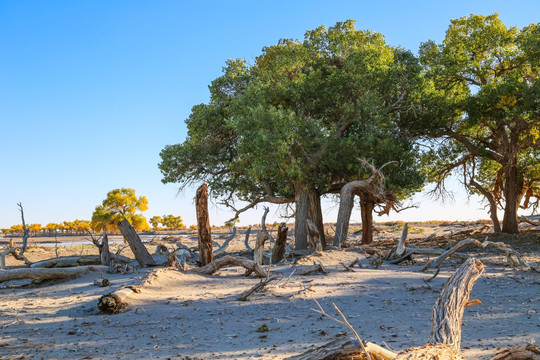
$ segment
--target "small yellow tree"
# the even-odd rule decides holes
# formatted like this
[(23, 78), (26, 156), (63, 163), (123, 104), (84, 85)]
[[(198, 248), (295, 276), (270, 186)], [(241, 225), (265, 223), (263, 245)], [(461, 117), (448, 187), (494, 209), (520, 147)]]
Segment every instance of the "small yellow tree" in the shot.
[(97, 206), (92, 216), (91, 226), (94, 231), (116, 231), (118, 222), (124, 219), (129, 221), (136, 231), (145, 231), (150, 229), (147, 220), (142, 214), (136, 213), (138, 211), (142, 212), (148, 210), (148, 199), (144, 196), (137, 197), (134, 189), (129, 188), (113, 189), (108, 193), (106, 198), (101, 205)]

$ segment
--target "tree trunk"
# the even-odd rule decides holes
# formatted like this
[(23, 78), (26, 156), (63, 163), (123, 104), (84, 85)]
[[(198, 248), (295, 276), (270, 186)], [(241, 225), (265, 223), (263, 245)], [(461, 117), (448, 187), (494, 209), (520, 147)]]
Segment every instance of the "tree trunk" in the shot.
[(9, 270), (0, 271), (0, 282), (23, 279), (47, 280), (68, 278), (74, 276), (90, 271), (104, 271), (108, 268), (100, 266), (77, 266), (79, 267), (63, 268), (25, 268)]
[(307, 230), (305, 223), (308, 218), (309, 210), (309, 199), (307, 190), (305, 189), (303, 185), (297, 185), (295, 192), (295, 208), (296, 212), (295, 219), (295, 249), (307, 249), (308, 245), (308, 241), (307, 239), (308, 235)]
[(200, 261), (203, 266), (213, 261), (213, 257), (211, 232), (208, 209), (208, 186), (204, 184), (198, 188), (196, 195), (196, 207), (197, 219), (198, 241)]
[(278, 230), (276, 242), (272, 250), (271, 260), (271, 264), (277, 264), (283, 257), (285, 252), (285, 248), (287, 239), (287, 234), (288, 228), (284, 222), (278, 228)]
[(517, 166), (514, 159), (511, 164), (505, 164), (503, 168), (505, 180), (504, 187), (505, 207), (502, 228), (502, 233), (519, 233), (518, 220), (518, 216), (517, 212), (519, 204), (519, 196), (520, 192), (518, 178)]
[(497, 204), (492, 194), (477, 182), (473, 179), (471, 179), (470, 184), (476, 188), (488, 201), (490, 206), (490, 210), (489, 211), (491, 220), (492, 220), (494, 231), (496, 233), (501, 233), (501, 228), (497, 213)]
[(362, 222), (362, 244), (371, 244), (373, 241), (373, 215), (374, 203), (365, 198), (369, 196), (362, 195), (360, 198), (360, 202)]
[(309, 205), (309, 209), (308, 218), (311, 219), (317, 228), (322, 246), (323, 250), (326, 246), (326, 242), (324, 230), (324, 226), (321, 205), (320, 196), (316, 190), (310, 189), (308, 192)]
[(118, 228), (128, 243), (137, 261), (141, 267), (155, 266), (156, 265), (153, 258), (149, 253), (136, 232), (129, 222), (127, 220), (123, 220), (118, 223)]
[(339, 248), (346, 243), (347, 238), (350, 219), (354, 203), (353, 183), (348, 183), (341, 189), (340, 194), (340, 205), (337, 218), (336, 229), (334, 240), (334, 246)]
[(254, 260), (257, 264), (262, 265), (264, 264), (264, 244), (268, 238), (266, 234), (262, 231), (261, 230), (258, 234), (256, 241), (256, 244), (254, 252)]
[(443, 287), (435, 304), (432, 311), (432, 326), (429, 341), (431, 345), (443, 344), (452, 346), (459, 351), (461, 340), (461, 328), (463, 315), (465, 307), (469, 305), (469, 297), (473, 286), (484, 270), (484, 266), (480, 260), (472, 258), (464, 263), (447, 281)]
[(306, 221), (306, 225), (308, 232), (308, 237), (310, 245), (314, 248), (314, 250), (318, 252), (322, 252), (323, 250), (323, 246), (321, 241), (321, 237), (319, 231), (314, 223), (309, 219), (307, 220)]

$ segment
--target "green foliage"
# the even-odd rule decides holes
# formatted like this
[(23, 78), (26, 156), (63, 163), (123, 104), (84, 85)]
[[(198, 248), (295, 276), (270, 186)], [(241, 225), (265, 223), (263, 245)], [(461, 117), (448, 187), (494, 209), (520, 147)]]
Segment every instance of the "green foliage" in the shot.
[(125, 188), (111, 190), (101, 205), (97, 206), (92, 216), (91, 226), (94, 231), (117, 231), (117, 223), (125, 219), (129, 221), (136, 231), (147, 231), (149, 228), (146, 218), (135, 211), (146, 211), (148, 208), (148, 201), (145, 196), (136, 197), (135, 189)]
[[(443, 43), (438, 45), (431, 41), (421, 44), (420, 59), (426, 70), (426, 77), (431, 83), (426, 94), (422, 121), (416, 121), (413, 126), (428, 137), (438, 139), (433, 150), (428, 152), (424, 164), (431, 180), (441, 182), (455, 169), (459, 169), (464, 176), (464, 182), (474, 193), (479, 191), (469, 185), (472, 180), (476, 181), (493, 195), (500, 205), (506, 204), (508, 208), (516, 207), (522, 198), (524, 207), (537, 206), (540, 183), (540, 125), (538, 101), (539, 97), (540, 32), (538, 24), (532, 24), (521, 30), (503, 25), (497, 14), (486, 16), (474, 15), (452, 20)], [(509, 199), (507, 194), (518, 194)], [(509, 203), (517, 200), (517, 205)]]
[(159, 165), (164, 182), (177, 182), (183, 186), (197, 182), (207, 182), (215, 196), (225, 198), (228, 205), (233, 198), (251, 202), (260, 200), (273, 201), (277, 198), (293, 201), (298, 190), (304, 187), (313, 188), (319, 194), (337, 192), (344, 183), (369, 176), (360, 166), (357, 158), (363, 158), (379, 166), (388, 161), (399, 160), (399, 166), (388, 167), (388, 187), (402, 198), (420, 189), (423, 182), (414, 153), (416, 149), (406, 133), (401, 131), (398, 123), (415, 116), (413, 109), (419, 98), (418, 93), (422, 89), (421, 66), (410, 52), (386, 45), (382, 35), (369, 31), (355, 30), (354, 21), (350, 20), (327, 29), (323, 26), (306, 33), (304, 41), (281, 39), (278, 44), (264, 48), (253, 65), (249, 66), (243, 60), (229, 60), (224, 68), (223, 75), (212, 82), (210, 103), (195, 106), (187, 121), (188, 137), (182, 144), (168, 146), (160, 153), (162, 161)]

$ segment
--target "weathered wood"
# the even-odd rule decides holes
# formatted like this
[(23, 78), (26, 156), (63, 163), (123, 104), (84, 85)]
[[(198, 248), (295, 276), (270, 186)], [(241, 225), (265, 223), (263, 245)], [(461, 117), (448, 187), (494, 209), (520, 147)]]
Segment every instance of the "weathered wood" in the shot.
[(135, 230), (127, 220), (122, 220), (117, 225), (124, 238), (128, 243), (137, 261), (142, 268), (156, 265), (154, 260), (142, 242)]
[(208, 188), (207, 184), (203, 184), (197, 189), (196, 196), (196, 207), (197, 221), (198, 239), (199, 255), (201, 264), (206, 265), (213, 261), (213, 256), (211, 231), (208, 208)]
[(519, 344), (497, 351), (494, 357), (491, 358), (491, 360), (540, 360), (540, 349), (532, 343), (531, 344), (523, 345)]
[(113, 314), (120, 313), (125, 311), (129, 305), (127, 299), (136, 292), (139, 292), (138, 288), (134, 287), (123, 287), (119, 289), (105, 295), (100, 298), (98, 302), (98, 309), (103, 312), (109, 314)]
[(308, 236), (309, 242), (315, 251), (319, 252), (323, 252), (323, 248), (319, 231), (314, 223), (310, 219), (306, 219), (306, 225), (308, 233)]
[(20, 249), (20, 251), (17, 257), (15, 257), (19, 260), (27, 259), (22, 257), (27, 247), (27, 241), (30, 235), (29, 230), (26, 225), (25, 223), (24, 212), (23, 207), (21, 203), (16, 204), (18, 205), (21, 215), (23, 230), (23, 240), (22, 245)]
[(249, 271), (254, 272), (257, 276), (266, 278), (267, 274), (260, 265), (253, 261), (243, 257), (235, 257), (228, 255), (224, 256), (224, 257), (217, 259), (210, 263), (202, 267), (198, 268), (193, 268), (188, 271), (191, 272), (210, 275), (216, 272), (221, 268), (230, 265), (239, 266), (243, 267)]
[(112, 260), (110, 251), (109, 246), (108, 237), (106, 233), (104, 233), (102, 242), (100, 247), (99, 250), (101, 262), (102, 265), (108, 266), (110, 265)]
[(307, 268), (303, 270), (298, 272), (298, 275), (308, 275), (312, 273), (319, 272), (321, 272), (325, 274), (328, 274), (328, 272), (322, 264), (323, 263), (315, 263), (314, 261), (314, 265)]
[(236, 235), (236, 231), (237, 231), (236, 227), (233, 227), (231, 235), (227, 238), (221, 246), (213, 252), (213, 256), (219, 255), (220, 254), (224, 252), (228, 247), (230, 242)]
[(436, 301), (432, 311), (432, 325), (429, 340), (429, 344), (433, 345), (442, 344), (453, 346), (459, 352), (461, 340), (461, 328), (463, 315), (465, 307), (468, 302), (471, 291), (476, 281), (484, 271), (484, 267), (481, 261), (475, 258), (471, 258), (464, 263), (447, 281), (443, 287)]
[[(313, 349), (311, 349), (299, 355), (287, 358), (287, 360), (327, 360), (350, 359), (366, 359), (364, 350), (360, 348), (360, 346), (356, 340), (339, 338), (328, 343)], [(398, 355), (396, 353), (381, 347), (378, 345), (370, 342), (366, 342), (365, 347), (366, 351), (370, 354), (373, 360), (392, 360)]]
[(98, 287), (106, 287), (110, 285), (110, 281), (108, 279), (104, 278), (98, 278), (100, 279), (96, 279), (93, 284)]
[[(395, 248), (392, 249), (386, 257), (385, 260), (392, 261), (393, 264), (399, 263), (404, 260), (411, 257), (412, 253), (410, 252), (405, 256), (407, 249), (405, 245), (408, 233), (408, 224), (405, 222), (402, 232), (401, 236), (397, 243)], [(393, 261), (397, 259), (401, 259), (398, 261)]]
[(53, 258), (37, 262), (30, 265), (30, 268), (52, 268), (71, 267), (91, 265), (98, 265), (102, 264), (101, 260), (99, 255), (85, 255), (83, 256), (70, 256)]
[(258, 291), (263, 288), (269, 283), (277, 279), (277, 277), (271, 277), (263, 281), (262, 280), (257, 284), (243, 293), (242, 294), (238, 299), (240, 301), (247, 301), (249, 296), (255, 292)]
[(264, 232), (260, 231), (257, 236), (257, 238), (254, 253), (254, 260), (257, 264), (262, 265), (264, 264), (264, 244), (268, 238)]
[(527, 268), (531, 268), (531, 266), (522, 260), (520, 254), (515, 251), (510, 247), (506, 244), (502, 242), (493, 242), (486, 240), (484, 242), (474, 239), (465, 239), (460, 242), (450, 249), (446, 251), (437, 258), (431, 266), (433, 268), (439, 268), (444, 260), (452, 255), (465, 246), (470, 245), (474, 245), (481, 248), (484, 248), (488, 246), (497, 248), (505, 253), (509, 262), (512, 262), (514, 266), (520, 265)]
[(4, 270), (0, 271), (0, 282), (23, 279), (47, 280), (68, 278), (77, 275), (90, 271), (105, 271), (107, 267), (95, 266), (78, 266), (80, 267), (66, 268), (25, 268), (9, 270)]
[(278, 232), (276, 242), (272, 250), (271, 260), (271, 264), (276, 264), (282, 260), (285, 252), (287, 237), (288, 228), (285, 223), (281, 223), (278, 228)]
[(264, 207), (264, 211), (263, 215), (261, 219), (261, 230), (267, 237), (270, 242), (274, 243), (275, 241), (275, 240), (269, 233), (266, 227), (266, 218), (269, 211), (270, 210), (269, 207)]
[(246, 231), (244, 243), (245, 246), (248, 251), (253, 251), (249, 244), (249, 236), (251, 231), (251, 227), (250, 225)]

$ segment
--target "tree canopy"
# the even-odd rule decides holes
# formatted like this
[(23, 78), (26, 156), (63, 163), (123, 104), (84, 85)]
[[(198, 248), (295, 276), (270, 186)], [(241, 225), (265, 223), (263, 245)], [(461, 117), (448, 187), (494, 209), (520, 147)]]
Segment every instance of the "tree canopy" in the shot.
[(441, 184), (453, 172), (459, 170), (465, 185), (470, 191), (484, 195), (490, 205), (491, 216), (496, 230), (500, 229), (497, 214), (497, 207), (505, 208), (502, 231), (513, 233), (518, 231), (517, 211), (519, 206), (523, 208), (537, 207), (540, 196), (540, 148), (539, 89), (540, 29), (537, 24), (532, 24), (520, 30), (514, 27), (506, 27), (496, 14), (487, 16), (475, 15), (452, 20), (443, 42), (439, 44), (429, 41), (421, 45), (420, 58), (431, 86), (425, 100), (423, 120), (415, 123), (416, 130), (430, 138), (435, 146), (428, 154), (425, 164), (431, 179)]
[(136, 231), (142, 231), (149, 230), (149, 226), (145, 217), (136, 211), (142, 212), (148, 210), (148, 199), (144, 196), (137, 197), (134, 189), (128, 188), (121, 188), (109, 191), (106, 198), (101, 205), (97, 206), (92, 215), (91, 226), (94, 231), (116, 231), (118, 222), (125, 219), (129, 221)]
[[(418, 100), (417, 92), (421, 89), (420, 64), (410, 52), (387, 45), (381, 34), (355, 29), (355, 21), (349, 20), (326, 29), (322, 26), (306, 33), (304, 41), (284, 39), (275, 45), (263, 48), (262, 53), (251, 66), (241, 59), (227, 61), (222, 76), (211, 82), (209, 103), (195, 106), (186, 122), (188, 129), (187, 139), (181, 144), (166, 146), (161, 153), (162, 161), (159, 165), (165, 183), (174, 182), (183, 185), (207, 181), (213, 194), (236, 211), (235, 218), (243, 211), (263, 202), (282, 204), (295, 202), (295, 233), (297, 249), (307, 246), (305, 220), (310, 218), (322, 229), (321, 194), (336, 193), (347, 181), (369, 177), (368, 171), (359, 170), (359, 157), (379, 166), (390, 160), (398, 160), (400, 165), (388, 168), (387, 185), (401, 198), (421, 188), (423, 180), (417, 169), (414, 145), (398, 125), (398, 121), (415, 116), (413, 106)], [(248, 201), (248, 206), (236, 210), (235, 200)]]

